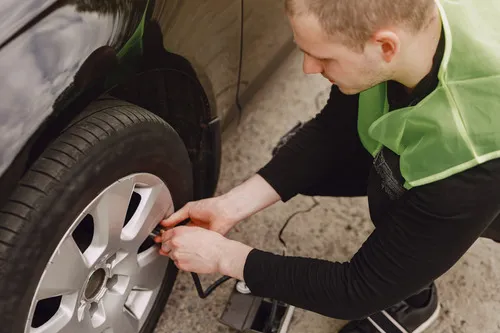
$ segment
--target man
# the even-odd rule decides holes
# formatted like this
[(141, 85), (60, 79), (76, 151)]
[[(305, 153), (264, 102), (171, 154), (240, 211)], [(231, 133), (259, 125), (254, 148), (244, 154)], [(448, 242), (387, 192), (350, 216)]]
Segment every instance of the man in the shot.
[[(304, 53), (304, 73), (321, 74), (333, 84), (327, 105), (316, 117), (301, 127), (256, 175), (222, 196), (190, 203), (161, 223), (168, 229), (189, 217), (192, 226), (170, 229), (163, 234), (161, 254), (170, 256), (180, 269), (202, 273), (219, 272), (245, 281), (253, 294), (273, 298), (328, 316), (352, 321), (342, 329), (341, 333), (402, 332), (420, 333), (438, 317), (439, 308), (434, 280), (451, 268), (480, 236), (500, 240), (500, 135), (498, 130), (500, 97), (500, 28), (500, 1), (486, 0), (479, 5), (471, 0), (286, 0), (286, 8), (297, 44)], [(371, 219), (377, 227), (348, 264), (310, 258), (284, 257), (261, 251), (223, 237), (238, 222), (280, 200), (287, 201), (298, 193), (308, 195), (339, 196), (368, 196)]]

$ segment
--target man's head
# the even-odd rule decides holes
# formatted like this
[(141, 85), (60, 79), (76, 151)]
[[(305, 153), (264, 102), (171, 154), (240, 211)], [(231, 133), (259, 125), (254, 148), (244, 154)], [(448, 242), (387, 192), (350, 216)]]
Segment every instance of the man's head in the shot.
[(412, 44), (418, 35), (427, 28), (436, 12), (435, 0), (285, 0), (285, 7), (291, 23), (296, 43), (304, 53), (304, 72), (308, 74), (321, 74), (339, 86), (340, 90), (347, 94), (357, 93), (394, 77), (400, 59), (407, 51), (405, 47)]

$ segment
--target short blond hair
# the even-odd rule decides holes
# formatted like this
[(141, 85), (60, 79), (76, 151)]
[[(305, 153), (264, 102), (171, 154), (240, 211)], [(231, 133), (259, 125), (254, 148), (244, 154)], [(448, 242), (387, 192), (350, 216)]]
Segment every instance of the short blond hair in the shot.
[(342, 42), (353, 49), (362, 50), (367, 42), (378, 29), (395, 25), (400, 25), (413, 32), (419, 32), (429, 24), (435, 5), (435, 0), (285, 0), (285, 7), (287, 14), (293, 17), (306, 14), (311, 14), (316, 17), (324, 30), (328, 35), (340, 38)]

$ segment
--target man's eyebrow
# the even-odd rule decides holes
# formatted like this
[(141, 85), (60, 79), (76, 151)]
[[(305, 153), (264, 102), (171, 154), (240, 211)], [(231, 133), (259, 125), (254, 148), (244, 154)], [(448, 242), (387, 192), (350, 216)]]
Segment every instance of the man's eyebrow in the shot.
[(321, 60), (326, 60), (326, 58), (320, 57), (315, 56), (310, 53), (306, 51), (298, 45), (295, 41), (294, 39), (293, 41), (296, 46), (297, 46), (300, 51), (314, 58)]
[(315, 58), (319, 60), (327, 60), (327, 58), (320, 57), (313, 55), (310, 53), (299, 47), (298, 46), (299, 50), (308, 55), (311, 57)]

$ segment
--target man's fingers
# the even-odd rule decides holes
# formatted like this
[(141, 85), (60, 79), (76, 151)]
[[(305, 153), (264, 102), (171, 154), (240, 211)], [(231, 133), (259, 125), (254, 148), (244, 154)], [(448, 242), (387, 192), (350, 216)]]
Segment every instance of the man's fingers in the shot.
[(161, 255), (165, 256), (169, 256), (169, 253), (165, 252), (160, 248), (159, 253)]
[(162, 229), (161, 229), (159, 234), (154, 237), (153, 239), (155, 243), (160, 243), (162, 242), (163, 234), (166, 231)]
[(164, 242), (168, 241), (173, 237), (174, 233), (174, 229), (170, 229), (165, 231), (164, 231), (161, 236), (161, 240)]
[(168, 253), (172, 250), (172, 246), (171, 241), (166, 241), (162, 243), (162, 245), (161, 249), (163, 252)]
[(190, 217), (189, 216), (189, 211), (188, 204), (182, 208), (176, 212), (175, 212), (166, 219), (163, 220), (159, 223), (164, 227), (172, 227), (185, 220)]

